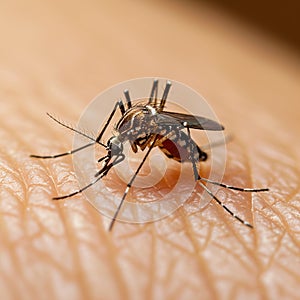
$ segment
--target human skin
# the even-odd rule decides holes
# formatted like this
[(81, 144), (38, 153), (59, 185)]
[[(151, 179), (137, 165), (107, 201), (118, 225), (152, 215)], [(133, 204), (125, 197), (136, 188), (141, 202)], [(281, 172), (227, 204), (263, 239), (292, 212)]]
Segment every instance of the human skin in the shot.
[[(0, 53), (1, 138), (0, 181), (0, 290), (2, 299), (268, 299), (296, 299), (299, 294), (300, 273), (299, 162), (299, 94), (300, 66), (298, 57), (283, 45), (204, 5), (193, 7), (174, 2), (138, 2), (128, 1), (103, 3), (89, 2), (83, 7), (70, 1), (56, 2), (44, 1), (42, 5), (28, 0), (25, 5), (19, 1), (2, 4), (0, 23), (1, 46)], [(206, 98), (234, 140), (227, 147), (227, 166), (223, 182), (244, 187), (269, 187), (271, 192), (256, 194), (233, 193), (224, 189), (217, 194), (233, 211), (254, 225), (254, 230), (242, 225), (213, 201), (203, 209), (196, 208), (200, 200), (195, 196), (169, 217), (157, 222), (136, 225), (117, 222), (112, 232), (106, 231), (110, 220), (97, 212), (80, 193), (71, 199), (55, 202), (50, 199), (55, 196), (76, 190), (78, 185), (70, 157), (44, 161), (30, 158), (30, 154), (53, 154), (70, 150), (72, 143), (72, 134), (46, 118), (45, 112), (53, 112), (67, 122), (76, 123), (87, 104), (101, 91), (121, 81), (143, 76), (157, 76), (175, 79), (191, 86)], [(99, 118), (106, 118), (99, 111)]]

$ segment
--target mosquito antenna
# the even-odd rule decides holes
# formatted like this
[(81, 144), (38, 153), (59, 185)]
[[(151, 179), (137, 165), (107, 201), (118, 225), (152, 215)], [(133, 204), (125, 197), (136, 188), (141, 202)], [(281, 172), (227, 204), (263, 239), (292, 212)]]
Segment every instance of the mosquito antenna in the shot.
[(158, 94), (158, 88), (156, 88), (154, 98), (154, 107), (157, 108)]
[(125, 91), (124, 89), (124, 94), (127, 102), (127, 106), (129, 110), (132, 106), (131, 99), (129, 94), (129, 90), (127, 88)]
[(139, 166), (132, 177), (129, 183), (128, 183), (122, 198), (112, 219), (108, 230), (111, 231), (113, 227), (117, 217), (119, 213), (125, 199), (132, 185), (132, 184), (139, 172), (145, 162), (151, 151), (155, 145), (157, 138), (158, 140), (158, 135), (156, 135), (152, 143)]
[(238, 216), (233, 212), (217, 198), (201, 181), (198, 181), (199, 183), (208, 194), (221, 206), (232, 216), (236, 219), (241, 223), (251, 228), (253, 228), (253, 225), (252, 225), (246, 221), (245, 221)]
[(71, 155), (82, 150), (95, 144), (96, 143), (106, 148), (108, 147), (104, 144), (100, 142), (97, 142), (96, 140), (85, 133), (78, 130), (60, 121), (50, 114), (48, 113), (46, 114), (53, 120), (62, 126), (85, 137), (91, 140), (92, 140), (92, 142), (77, 148), (63, 153), (52, 155), (44, 155), (46, 156), (40, 155), (30, 155), (30, 157), (44, 159), (49, 159), (56, 158), (68, 155)]
[(106, 148), (106, 145), (97, 140), (85, 133), (70, 126), (57, 119), (49, 113), (46, 114), (49, 116), (49, 117), (60, 125), (68, 129), (85, 137), (91, 140), (95, 143), (97, 143)]
[(30, 155), (30, 157), (37, 158), (45, 159), (56, 158), (64, 156), (73, 154), (90, 146), (95, 144), (95, 141), (93, 141), (90, 143), (75, 149), (68, 151), (67, 152), (54, 155), (48, 155), (44, 156), (38, 155)]

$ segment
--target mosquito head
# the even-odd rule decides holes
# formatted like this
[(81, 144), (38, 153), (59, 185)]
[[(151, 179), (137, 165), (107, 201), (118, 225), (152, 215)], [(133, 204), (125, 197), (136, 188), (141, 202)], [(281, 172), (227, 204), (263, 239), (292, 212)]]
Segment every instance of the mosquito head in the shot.
[(123, 153), (123, 146), (122, 142), (117, 138), (119, 137), (113, 136), (108, 141), (107, 146), (109, 150), (111, 156), (118, 156)]

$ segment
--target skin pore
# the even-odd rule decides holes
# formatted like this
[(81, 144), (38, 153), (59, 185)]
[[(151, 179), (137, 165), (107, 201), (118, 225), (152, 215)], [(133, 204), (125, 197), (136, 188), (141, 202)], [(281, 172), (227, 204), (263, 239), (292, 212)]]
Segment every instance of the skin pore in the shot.
[[(189, 7), (177, 2), (126, 1), (121, 2), (111, 1), (107, 3), (87, 2), (84, 7), (70, 1), (58, 2), (48, 1), (38, 4), (33, 1), (4, 4), (0, 14), (1, 51), (0, 92), (1, 97), (0, 146), (0, 288), (3, 299), (239, 299), (296, 299), (300, 282), (299, 153), (299, 91), (300, 68), (299, 58), (282, 45), (205, 5)], [(75, 124), (89, 102), (101, 91), (121, 81), (144, 76), (166, 77), (186, 83), (204, 96), (213, 108), (227, 131), (235, 136), (227, 146), (227, 166), (223, 182), (240, 187), (270, 187), (270, 193), (252, 194), (220, 190), (217, 196), (237, 214), (254, 225), (254, 229), (247, 228), (235, 220), (213, 201), (199, 210), (199, 197), (196, 193), (179, 209), (169, 217), (157, 222), (139, 225), (116, 222), (113, 232), (106, 232), (110, 220), (97, 212), (82, 195), (58, 202), (51, 201), (52, 197), (74, 191), (79, 188), (70, 157), (44, 161), (30, 158), (30, 154), (53, 154), (70, 150), (72, 146), (72, 134), (48, 119), (45, 112), (53, 112), (62, 119)], [(99, 119), (108, 117), (99, 110)]]

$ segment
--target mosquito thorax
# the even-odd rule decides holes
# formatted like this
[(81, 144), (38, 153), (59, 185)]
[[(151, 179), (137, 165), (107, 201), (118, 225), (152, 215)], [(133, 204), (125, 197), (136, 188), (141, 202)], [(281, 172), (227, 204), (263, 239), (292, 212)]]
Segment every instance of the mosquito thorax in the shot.
[(116, 125), (116, 129), (120, 135), (119, 139), (123, 141), (128, 140), (133, 141), (137, 139), (143, 138), (150, 134), (154, 132), (154, 128), (156, 128), (157, 124), (155, 120), (156, 109), (148, 105), (137, 105), (129, 109), (128, 109)]

